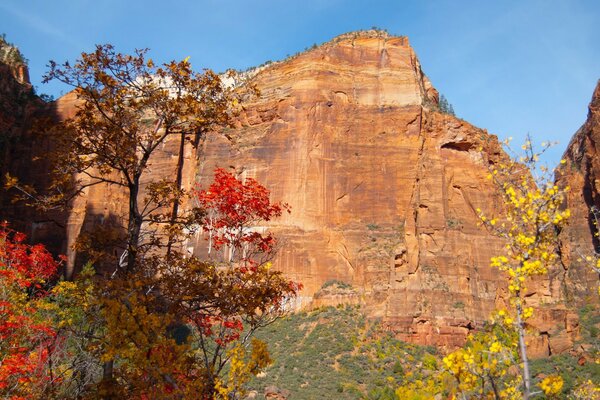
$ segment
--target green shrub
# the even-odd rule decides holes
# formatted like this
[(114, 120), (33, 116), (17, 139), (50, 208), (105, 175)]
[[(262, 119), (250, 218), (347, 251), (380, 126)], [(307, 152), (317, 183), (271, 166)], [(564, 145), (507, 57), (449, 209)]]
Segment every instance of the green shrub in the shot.
[(321, 289), (324, 289), (330, 287), (334, 287), (334, 286), (341, 289), (352, 289), (352, 285), (348, 283), (339, 280), (333, 279), (329, 280), (328, 280), (322, 285)]

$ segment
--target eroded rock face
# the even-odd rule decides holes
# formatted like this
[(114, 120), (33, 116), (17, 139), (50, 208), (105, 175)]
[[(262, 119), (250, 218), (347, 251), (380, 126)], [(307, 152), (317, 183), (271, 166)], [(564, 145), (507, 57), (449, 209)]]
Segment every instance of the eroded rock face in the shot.
[[(67, 257), (67, 270), (72, 273), (83, 260), (79, 260), (73, 246), (81, 233), (93, 231), (99, 227), (121, 227), (121, 235), (124, 235), (125, 219), (128, 213), (128, 194), (124, 188), (114, 185), (98, 184), (86, 188), (83, 194), (75, 199), (65, 222), (66, 235), (65, 244), (65, 253)], [(148, 164), (147, 171), (141, 176), (141, 186), (142, 193), (148, 183), (169, 177), (175, 177), (177, 172), (177, 160), (179, 153), (180, 140), (178, 135), (173, 135), (168, 137), (158, 150), (154, 152)], [(182, 173), (182, 187), (188, 191), (193, 187), (195, 180), (197, 155), (192, 147), (188, 146), (184, 150), (184, 167)], [(56, 101), (54, 105), (57, 113), (61, 119), (71, 118), (75, 115), (79, 101), (75, 92), (71, 92)], [(112, 265), (101, 269), (110, 269), (103, 272), (111, 272), (117, 267)]]
[(592, 296), (598, 283), (598, 275), (591, 270), (585, 258), (594, 254), (594, 249), (599, 249), (598, 237), (593, 236), (598, 230), (594, 225), (593, 209), (600, 209), (600, 80), (592, 96), (586, 121), (573, 137), (563, 157), (567, 161), (559, 170), (557, 174), (557, 183), (562, 186), (570, 186), (570, 190), (567, 198), (566, 205), (571, 211), (572, 216), (569, 225), (562, 234), (563, 242), (563, 252), (562, 256), (568, 282), (567, 287), (573, 300), (597, 301), (597, 297)]
[[(198, 167), (198, 182), (209, 183), (213, 168), (233, 166), (242, 177), (254, 177), (272, 190), (272, 199), (282, 199), (292, 205), (292, 213), (268, 225), (283, 243), (274, 265), (304, 284), (300, 305), (327, 304), (338, 301), (357, 302), (357, 294), (371, 316), (380, 317), (400, 338), (419, 343), (452, 347), (462, 344), (469, 330), (478, 327), (507, 296), (502, 275), (489, 267), (489, 258), (501, 252), (502, 242), (478, 225), (477, 208), (493, 216), (501, 206), (488, 179), (488, 161), (504, 156), (495, 136), (454, 117), (437, 112), (437, 93), (424, 75), (407, 39), (377, 35), (346, 35), (311, 51), (271, 66), (256, 75), (254, 81), (261, 93), (259, 100), (247, 104), (237, 129), (226, 131), (228, 139), (218, 135), (210, 136), (204, 144)], [(553, 310), (553, 321), (561, 329), (561, 340), (570, 341), (577, 332), (564, 328), (570, 311), (550, 306), (562, 300), (559, 279), (541, 281), (530, 301)], [(320, 287), (329, 280), (348, 283), (356, 290), (327, 296)], [(547, 354), (554, 336), (547, 337), (538, 354)], [(197, 250), (204, 246), (201, 239), (192, 244)]]
[[(253, 177), (270, 189), (274, 200), (289, 202), (293, 212), (265, 225), (280, 239), (281, 248), (273, 265), (304, 285), (297, 307), (343, 303), (362, 304), (370, 316), (379, 318), (402, 339), (418, 343), (452, 347), (462, 344), (468, 332), (481, 325), (495, 308), (503, 305), (507, 296), (503, 275), (489, 267), (489, 258), (500, 253), (503, 243), (478, 224), (477, 207), (492, 216), (502, 207), (491, 182), (486, 179), (489, 162), (505, 157), (495, 137), (457, 118), (437, 112), (438, 94), (422, 71), (417, 58), (406, 38), (371, 32), (364, 34), (347, 34), (317, 48), (261, 70), (252, 80), (262, 95), (245, 103), (236, 128), (209, 135), (198, 149), (187, 148), (183, 184), (187, 190), (195, 184), (209, 185), (214, 167), (234, 168), (240, 177)], [(531, 324), (544, 332), (535, 342), (535, 353), (541, 356), (569, 343), (577, 333), (575, 318), (562, 304), (559, 276), (538, 282), (530, 302), (545, 308)], [(66, 222), (67, 241), (70, 245), (81, 231), (93, 228), (123, 213), (123, 193), (99, 185), (77, 200)], [(145, 182), (175, 174), (179, 141), (170, 139), (151, 160)], [(70, 94), (56, 102), (56, 111), (64, 117), (73, 115), (76, 99)], [(207, 244), (201, 237), (187, 244), (193, 252), (202, 253)], [(328, 280), (342, 283), (340, 291), (321, 288)], [(70, 251), (70, 259), (73, 263), (76, 255)]]

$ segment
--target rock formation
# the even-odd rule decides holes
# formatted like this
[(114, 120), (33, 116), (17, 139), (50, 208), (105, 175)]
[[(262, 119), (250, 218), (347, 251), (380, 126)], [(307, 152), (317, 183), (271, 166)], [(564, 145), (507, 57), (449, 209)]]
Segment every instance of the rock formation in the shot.
[[(33, 186), (42, 192), (48, 183), (48, 174), (49, 164), (44, 156), (52, 142), (40, 131), (37, 121), (55, 117), (52, 105), (46, 103), (36, 95), (29, 80), (28, 70), (24, 59), (19, 50), (0, 37), (0, 175), (3, 187), (7, 174), (18, 179), (21, 183)], [(63, 244), (65, 235), (63, 228), (64, 213), (55, 211), (42, 213), (20, 201), (15, 201), (16, 197), (24, 194), (14, 189), (9, 191), (4, 191), (0, 197), (0, 220), (10, 221), (11, 227), (26, 233), (35, 241), (42, 241), (55, 252), (64, 252)]]
[[(28, 78), (26, 65), (21, 61), (21, 56), (17, 49), (0, 39), (0, 130), (1, 140), (0, 144), (2, 152), (0, 162), (0, 171), (3, 177), (6, 173), (13, 173), (21, 167), (18, 163), (18, 158), (14, 158), (13, 150), (18, 146), (24, 148), (32, 147), (28, 144), (25, 146), (19, 146), (23, 142), (22, 138), (27, 134), (28, 128), (27, 121), (31, 119), (32, 112), (39, 106)], [(31, 158), (31, 154), (26, 154), (23, 161)], [(10, 202), (3, 201), (3, 205), (9, 206)]]
[[(599, 211), (600, 207), (600, 80), (595, 89), (589, 107), (587, 120), (572, 138), (563, 157), (567, 162), (559, 168), (557, 175), (557, 183), (562, 186), (571, 186), (566, 204), (571, 211), (572, 215), (570, 223), (562, 236), (563, 254), (563, 262), (567, 271), (567, 283), (566, 288), (571, 299), (588, 301), (596, 297), (591, 296), (598, 283), (598, 275), (590, 269), (586, 257), (594, 255), (594, 250), (599, 248), (598, 237), (593, 235), (599, 230), (594, 224), (593, 210)], [(600, 214), (596, 213), (599, 218)]]
[[(356, 303), (357, 291), (370, 316), (380, 317), (402, 340), (453, 347), (462, 343), (467, 333), (487, 319), (494, 308), (506, 298), (503, 276), (489, 267), (490, 256), (498, 254), (503, 244), (478, 224), (477, 207), (493, 215), (501, 206), (487, 177), (489, 160), (504, 156), (496, 138), (466, 122), (437, 111), (438, 94), (424, 74), (407, 38), (372, 33), (344, 35), (318, 48), (263, 69), (252, 79), (262, 94), (258, 100), (246, 104), (236, 129), (208, 138), (199, 155), (197, 174), (199, 183), (207, 183), (215, 166), (233, 166), (242, 177), (254, 177), (271, 189), (273, 198), (286, 200), (292, 207), (292, 214), (268, 225), (283, 242), (275, 265), (305, 285), (300, 302), (308, 305), (317, 292), (317, 305), (329, 304), (321, 286), (332, 279), (352, 286), (347, 302)], [(575, 317), (562, 306), (550, 306), (548, 311), (540, 311), (540, 323), (551, 321), (554, 328), (535, 345), (537, 354), (548, 354), (556, 342), (569, 342), (576, 331)], [(539, 305), (559, 303), (561, 296), (560, 279), (541, 281), (531, 302)], [(345, 295), (343, 291), (329, 296), (333, 304)], [(201, 239), (192, 246), (203, 247)]]
[[(491, 216), (502, 208), (491, 182), (486, 179), (489, 163), (505, 156), (495, 136), (438, 110), (438, 94), (424, 74), (408, 39), (371, 31), (343, 35), (317, 48), (249, 73), (261, 96), (247, 101), (235, 127), (207, 136), (198, 150), (187, 148), (183, 186), (189, 189), (196, 183), (208, 185), (215, 167), (234, 168), (240, 177), (253, 177), (270, 189), (274, 200), (289, 202), (293, 212), (266, 225), (280, 240), (280, 250), (273, 265), (304, 284), (297, 306), (325, 305), (343, 302), (362, 304), (370, 316), (379, 318), (403, 340), (451, 347), (462, 344), (468, 332), (482, 324), (507, 297), (503, 276), (489, 266), (490, 257), (499, 253), (503, 243), (478, 224), (477, 207)], [(530, 301), (542, 308), (534, 325), (545, 333), (535, 341), (535, 353), (541, 355), (566, 349), (577, 333), (577, 319), (562, 304), (560, 279), (555, 276), (539, 282)], [(72, 243), (81, 230), (90, 229), (122, 211), (121, 195), (98, 185), (77, 200), (67, 220), (67, 243)], [(175, 173), (178, 140), (171, 140), (151, 161), (147, 181)], [(63, 117), (73, 115), (76, 100), (71, 93), (55, 102), (56, 112)], [(188, 244), (191, 250), (201, 254), (207, 243), (200, 237)], [(322, 288), (329, 281), (339, 282), (335, 286)]]

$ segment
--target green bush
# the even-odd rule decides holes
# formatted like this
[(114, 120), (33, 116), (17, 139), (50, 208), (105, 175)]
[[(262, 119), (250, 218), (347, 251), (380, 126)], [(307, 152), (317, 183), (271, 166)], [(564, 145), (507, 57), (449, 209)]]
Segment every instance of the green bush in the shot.
[(334, 287), (334, 286), (341, 289), (351, 289), (352, 285), (348, 283), (339, 280), (333, 279), (329, 280), (328, 280), (322, 285), (321, 289), (324, 289), (330, 287)]

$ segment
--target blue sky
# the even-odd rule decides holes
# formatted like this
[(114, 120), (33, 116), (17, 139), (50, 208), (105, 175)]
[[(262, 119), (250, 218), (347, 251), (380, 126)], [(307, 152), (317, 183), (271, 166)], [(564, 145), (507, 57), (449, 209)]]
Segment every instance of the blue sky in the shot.
[(503, 138), (512, 136), (517, 144), (529, 132), (537, 143), (550, 140), (561, 142), (549, 154), (547, 160), (551, 166), (557, 162), (572, 135), (585, 120), (590, 97), (600, 76), (600, 2), (595, 0), (470, 1), (448, 0), (397, 1), (287, 0), (173, 0), (169, 2), (149, 0), (1, 0), (0, 5), (0, 32), (19, 47), (29, 61), (31, 80), (40, 92), (57, 96), (68, 89), (57, 84), (41, 85), (41, 79), (49, 59), (58, 61), (73, 60), (83, 51), (91, 51), (96, 43), (112, 43), (122, 52), (145, 47), (151, 48), (151, 55), (157, 62), (188, 57), (195, 67), (207, 67), (220, 71), (230, 68), (244, 69), (271, 60), (278, 60), (345, 32), (377, 26), (394, 34), (408, 36), (420, 59), (423, 69), (434, 85), (453, 105), (458, 116)]

